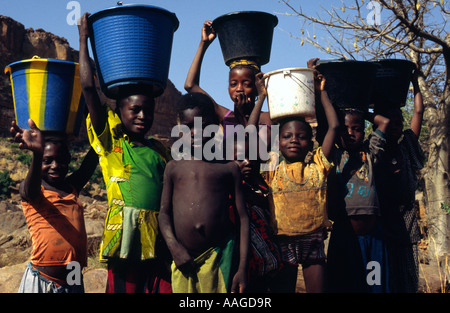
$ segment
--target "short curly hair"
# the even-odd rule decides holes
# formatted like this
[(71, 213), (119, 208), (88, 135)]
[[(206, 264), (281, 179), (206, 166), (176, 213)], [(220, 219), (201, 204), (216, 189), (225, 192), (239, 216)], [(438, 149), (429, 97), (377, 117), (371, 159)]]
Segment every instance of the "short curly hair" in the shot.
[(175, 106), (178, 116), (181, 118), (184, 111), (188, 109), (192, 109), (198, 107), (201, 111), (203, 115), (209, 117), (218, 124), (219, 121), (215, 111), (215, 107), (214, 103), (210, 97), (205, 94), (197, 92), (192, 92), (184, 95), (179, 99)]
[(314, 138), (313, 137), (313, 130), (311, 126), (303, 117), (297, 116), (293, 116), (289, 117), (283, 118), (282, 119), (278, 121), (280, 133), (285, 124), (292, 121), (298, 121), (304, 124), (306, 128), (307, 133), (310, 139)]

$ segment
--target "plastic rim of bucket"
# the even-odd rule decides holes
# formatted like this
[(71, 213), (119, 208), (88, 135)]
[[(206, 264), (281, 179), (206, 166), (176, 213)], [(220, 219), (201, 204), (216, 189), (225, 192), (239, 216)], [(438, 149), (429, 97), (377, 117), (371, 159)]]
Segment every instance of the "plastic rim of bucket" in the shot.
[[(282, 72), (287, 74), (289, 72), (307, 72), (314, 73), (314, 70), (309, 68), (297, 68), (293, 67), (291, 68), (285, 68), (272, 71), (269, 72), (264, 74), (263, 79), (266, 79), (275, 74), (281, 73)], [(305, 86), (311, 91), (314, 95), (314, 90), (309, 88), (309, 86)]]
[(410, 83), (413, 77), (416, 66), (412, 61), (404, 59), (381, 59), (381, 60), (372, 61), (379, 66), (376, 75), (375, 87), (372, 99), (374, 106), (404, 106), (406, 103)]
[(28, 123), (29, 118), (33, 119), (39, 129), (45, 132), (65, 133), (67, 135), (78, 135), (83, 118), (85, 104), (80, 84), (78, 63), (69, 61), (53, 59), (46, 59), (35, 56), (31, 59), (27, 59), (11, 63), (5, 67), (5, 73), (10, 75), (15, 114), (15, 118), (18, 126), (23, 129), (30, 129)]
[[(93, 52), (100, 84), (103, 92), (107, 97), (116, 98), (121, 88), (127, 85), (147, 86), (152, 92), (155, 97), (162, 94), (167, 84), (173, 37), (174, 32), (179, 28), (179, 21), (174, 13), (160, 7), (149, 5), (132, 4), (120, 5), (102, 10), (92, 14), (88, 18), (88, 24), (90, 35), (90, 40)], [(172, 23), (170, 34), (170, 42), (166, 41), (167, 51), (160, 53), (160, 58), (153, 62), (142, 65), (134, 72), (139, 74), (128, 74), (124, 63), (115, 75), (107, 75), (108, 71), (103, 69), (104, 59), (100, 60), (97, 50), (98, 44), (96, 44), (95, 32), (93, 24), (103, 18), (107, 18), (113, 15), (125, 15), (131, 12), (142, 12), (144, 11), (155, 12), (167, 17)], [(127, 45), (128, 51), (137, 50), (146, 51), (142, 48), (132, 49)], [(127, 38), (132, 35), (128, 32), (125, 36), (120, 36), (119, 39), (124, 37), (126, 41)], [(115, 60), (110, 67), (122, 63)], [(132, 55), (135, 61), (138, 59), (137, 54), (139, 51)], [(151, 53), (147, 54), (156, 58), (157, 53)], [(105, 40), (110, 42), (112, 34)], [(146, 49), (153, 51), (158, 51), (158, 49)], [(122, 57), (122, 51), (118, 57)], [(103, 51), (109, 50), (104, 47)], [(140, 44), (143, 42), (136, 41)], [(163, 62), (162, 58), (166, 58)], [(117, 42), (120, 40), (113, 40)], [(150, 71), (153, 71), (150, 75)]]
[[(212, 26), (217, 32), (224, 59), (226, 65), (229, 65), (233, 60), (240, 59), (252, 59), (257, 61), (261, 65), (267, 64), (270, 59), (270, 55), (273, 36), (273, 30), (278, 23), (278, 18), (270, 13), (258, 11), (238, 11), (222, 15), (213, 20)], [(221, 27), (229, 22), (234, 27), (239, 27), (239, 22), (243, 23), (245, 17), (248, 22), (240, 30), (238, 34), (234, 32), (229, 34), (221, 31)], [(265, 39), (261, 40), (257, 37), (257, 42), (249, 44), (249, 40), (253, 39), (265, 31), (268, 33)], [(244, 41), (243, 36), (251, 37)], [(252, 27), (249, 31), (246, 27)]]
[[(314, 81), (311, 82), (312, 88), (306, 84), (302, 81), (296, 79), (296, 83), (301, 86), (301, 89), (306, 90), (306, 93), (310, 95), (310, 101), (312, 102), (306, 104), (311, 108), (308, 110), (301, 110), (298, 108), (297, 112), (292, 112), (274, 113), (273, 110), (274, 104), (271, 104), (271, 97), (267, 89), (268, 97), (269, 113), (272, 120), (276, 121), (286, 117), (296, 116), (307, 117), (313, 117), (315, 114), (315, 98)], [(281, 74), (292, 77), (291, 73), (299, 72), (308, 73), (312, 75), (314, 74), (314, 70), (309, 68), (285, 68), (272, 71), (264, 74), (263, 79), (265, 80), (266, 88), (267, 88), (271, 77), (275, 75)], [(290, 104), (291, 110), (295, 104)], [(314, 79), (313, 75), (311, 79)], [(272, 107), (272, 111), (270, 110)]]
[(101, 10), (90, 15), (89, 18), (97, 18), (97, 16), (105, 14), (109, 12), (115, 11), (119, 10), (122, 11), (125, 9), (136, 9), (134, 8), (142, 9), (146, 9), (158, 11), (158, 13), (160, 13), (165, 14), (171, 18), (174, 24), (174, 31), (178, 30), (179, 25), (179, 21), (175, 14), (163, 8), (157, 6), (140, 4), (128, 4), (122, 5), (123, 4), (116, 6), (104, 9)]
[(351, 108), (366, 111), (370, 104), (376, 76), (376, 71), (379, 65), (373, 63), (368, 61), (349, 60), (341, 59), (333, 59), (329, 60), (318, 60), (316, 69), (326, 78), (325, 88), (332, 103), (336, 108), (343, 109)]

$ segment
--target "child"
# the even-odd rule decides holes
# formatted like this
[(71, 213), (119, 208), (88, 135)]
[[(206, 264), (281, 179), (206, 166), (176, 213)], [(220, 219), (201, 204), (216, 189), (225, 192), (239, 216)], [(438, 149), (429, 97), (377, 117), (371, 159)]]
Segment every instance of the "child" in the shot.
[[(173, 292), (192, 292), (207, 293), (244, 292), (247, 284), (247, 259), (249, 243), (249, 226), (241, 189), (241, 179), (239, 167), (233, 162), (206, 161), (202, 160), (188, 160), (172, 161), (168, 163), (164, 175), (164, 183), (159, 220), (162, 233), (173, 258), (172, 271), (172, 282)], [(191, 132), (192, 144), (199, 144), (203, 146), (208, 138), (202, 137), (202, 143), (194, 142), (194, 132), (201, 131), (207, 126), (218, 122), (214, 109), (214, 104), (208, 96), (200, 93), (191, 93), (182, 96), (178, 104), (178, 111), (181, 124), (189, 126)], [(229, 209), (230, 199), (237, 212), (236, 224), (238, 229), (235, 235), (230, 216)], [(201, 130), (195, 130), (193, 126), (195, 117), (201, 117), (203, 125)], [(233, 263), (234, 257), (233, 250), (239, 248), (237, 271)], [(240, 241), (235, 244), (235, 238)]]
[[(260, 66), (254, 60), (235, 60), (230, 65), (228, 92), (234, 104), (234, 112), (218, 104), (214, 101), (216, 113), (224, 127), (224, 135), (227, 136), (226, 126), (240, 124), (246, 127), (250, 115), (255, 105), (256, 97), (259, 96), (255, 84), (255, 77), (260, 71)], [(200, 78), (200, 73), (202, 61), (207, 49), (217, 36), (212, 26), (212, 21), (205, 21), (202, 28), (202, 38), (185, 82), (185, 89), (189, 92), (199, 92), (209, 95), (199, 86)], [(270, 126), (272, 123), (268, 112), (261, 112), (259, 120), (259, 124), (268, 126), (261, 129), (260, 134), (263, 138), (267, 138), (267, 151), (270, 151)]]
[(338, 121), (336, 113), (324, 89), (325, 79), (316, 73), (316, 91), (320, 92), (322, 102), (329, 126), (323, 142), (322, 146), (313, 152), (312, 130), (309, 124), (301, 118), (286, 118), (280, 122), (280, 151), (284, 159), (273, 171), (263, 173), (271, 191), (270, 200), (272, 219), (272, 226), (276, 234), (275, 239), (281, 250), (283, 262), (283, 267), (275, 279), (273, 292), (295, 292), (296, 288), (298, 265), (302, 264), (306, 288), (306, 292), (324, 292), (324, 276), (325, 262), (324, 241), (326, 228), (330, 226), (327, 213), (327, 177), (332, 168), (331, 158), (338, 129)]
[[(385, 143), (385, 133), (389, 120), (381, 115), (375, 115), (373, 122), (379, 128), (369, 136), (369, 141), (364, 141), (365, 118), (364, 112), (353, 109), (347, 109), (343, 111), (344, 119), (341, 130), (340, 146), (336, 153), (336, 172), (329, 178), (330, 198), (330, 218), (334, 221), (331, 233), (328, 252), (328, 287), (330, 292), (385, 292), (389, 290), (387, 282), (388, 271), (386, 267), (386, 249), (380, 221), (380, 211), (377, 192), (375, 186), (374, 169), (381, 160)], [(377, 269), (370, 275), (374, 265)]]
[(146, 135), (153, 123), (155, 101), (150, 87), (123, 88), (117, 99), (115, 112), (107, 106), (102, 106), (96, 88), (88, 54), (87, 43), (88, 33), (86, 12), (81, 19), (79, 24), (80, 42), (80, 77), (84, 96), (90, 113), (87, 119), (87, 129), (90, 143), (100, 158), (100, 163), (106, 186), (109, 207), (100, 248), (100, 261), (108, 263), (108, 271), (107, 292), (171, 292), (169, 272), (164, 265), (164, 250), (158, 250), (160, 242), (157, 216), (159, 210), (165, 164), (170, 157), (163, 145), (153, 138), (147, 139)]
[(425, 157), (418, 140), (420, 134), (423, 117), (423, 104), (421, 92), (417, 81), (419, 70), (418, 65), (412, 81), (414, 89), (414, 110), (409, 129), (403, 131), (403, 116), (399, 107), (395, 107), (385, 110), (376, 106), (377, 110), (386, 115), (391, 121), (386, 134), (386, 149), (383, 165), (376, 174), (377, 180), (377, 187), (379, 188), (382, 212), (385, 216), (384, 220), (387, 228), (389, 259), (391, 266), (390, 274), (391, 288), (392, 292), (413, 293), (417, 292), (419, 275), (418, 252), (417, 244), (421, 237), (418, 221), (418, 214), (415, 202), (415, 193), (418, 186), (417, 171), (423, 168)]
[[(273, 233), (269, 225), (270, 216), (269, 203), (268, 199), (269, 193), (269, 189), (260, 172), (260, 159), (251, 159), (249, 149), (257, 147), (250, 144), (252, 130), (250, 129), (249, 137), (242, 141), (235, 140), (235, 162), (240, 166), (242, 177), (242, 189), (249, 219), (250, 233), (249, 270), (248, 292), (269, 292), (272, 279), (280, 269), (282, 265), (280, 253), (278, 247), (273, 240)], [(265, 85), (260, 78), (263, 73), (258, 73), (257, 78), (256, 86), (260, 95), (248, 120), (248, 125), (256, 126), (258, 122), (260, 111), (266, 95)], [(245, 150), (245, 158), (241, 160), (238, 156), (238, 149)], [(226, 140), (231, 140), (230, 135)]]
[[(65, 138), (56, 135), (45, 137), (30, 118), (29, 123), (31, 130), (22, 130), (13, 121), (11, 131), (20, 148), (32, 151), (33, 155), (29, 171), (25, 179), (20, 186), (20, 192), (23, 210), (31, 236), (33, 247), (31, 259), (24, 274), (19, 289), (19, 293), (84, 293), (84, 288), (81, 273), (81, 269), (87, 265), (87, 238), (84, 221), (83, 205), (78, 197), (80, 191), (90, 178), (98, 163), (97, 157), (93, 149), (89, 151), (79, 169), (66, 177), (71, 157)], [(66, 280), (73, 269), (66, 266), (72, 262), (78, 262), (80, 273), (71, 274), (81, 279), (73, 284)]]

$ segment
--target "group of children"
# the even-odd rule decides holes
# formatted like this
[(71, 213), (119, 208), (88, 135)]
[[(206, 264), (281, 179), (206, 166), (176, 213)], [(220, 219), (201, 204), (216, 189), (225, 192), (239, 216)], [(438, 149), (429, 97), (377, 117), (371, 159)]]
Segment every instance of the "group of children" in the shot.
[[(182, 96), (176, 107), (179, 123), (190, 128), (192, 156), (194, 147), (203, 147), (210, 138), (205, 135), (197, 140), (194, 118), (202, 117), (202, 130), (210, 125), (222, 125), (223, 144), (236, 138), (227, 132), (227, 125), (260, 126), (258, 136), (270, 138), (271, 127), (279, 124), (279, 149), (281, 162), (268, 171), (259, 171), (263, 161), (248, 158), (248, 140), (233, 143), (246, 147), (247, 157), (230, 160), (172, 160), (170, 151), (155, 139), (145, 137), (152, 127), (155, 99), (147, 88), (138, 86), (123, 88), (118, 96), (115, 109), (103, 104), (98, 95), (88, 53), (87, 42), (89, 36), (86, 13), (80, 20), (80, 78), (89, 113), (86, 120), (91, 149), (78, 170), (66, 177), (71, 154), (64, 139), (45, 136), (30, 119), (30, 130), (21, 130), (13, 121), (12, 134), (20, 146), (33, 152), (33, 159), (27, 176), (20, 188), (24, 211), (33, 242), (32, 257), (21, 283), (20, 292), (83, 292), (83, 283), (72, 285), (66, 280), (68, 273), (67, 264), (74, 261), (85, 267), (87, 257), (83, 210), (78, 194), (99, 162), (107, 188), (108, 209), (100, 250), (100, 260), (108, 263), (107, 293), (129, 292), (175, 293), (186, 292), (254, 292), (291, 293), (296, 291), (298, 269), (301, 264), (307, 292), (393, 292), (414, 291), (417, 287), (417, 271), (414, 253), (417, 236), (408, 232), (414, 224), (414, 193), (416, 185), (410, 179), (423, 162), (418, 141), (423, 110), (419, 90), (415, 79), (415, 112), (410, 135), (397, 126), (404, 121), (390, 112), (376, 112), (371, 118), (356, 110), (341, 111), (334, 108), (325, 89), (326, 79), (316, 71), (315, 79), (316, 103), (325, 112), (326, 130), (315, 149), (313, 129), (303, 118), (292, 117), (273, 122), (261, 108), (266, 96), (263, 77), (257, 62), (250, 60), (237, 60), (230, 65), (228, 90), (234, 105), (233, 112), (218, 104), (199, 86), (201, 63), (207, 48), (216, 37), (210, 21), (204, 22), (201, 41), (187, 77), (185, 87), (188, 93)], [(368, 264), (378, 263), (380, 270), (370, 284)], [(376, 128), (365, 142), (365, 120), (370, 120)], [(325, 252), (325, 242), (331, 229), (329, 249)], [(317, 58), (308, 61), (308, 67), (315, 68)], [(271, 150), (268, 139), (266, 145), (265, 149)]]

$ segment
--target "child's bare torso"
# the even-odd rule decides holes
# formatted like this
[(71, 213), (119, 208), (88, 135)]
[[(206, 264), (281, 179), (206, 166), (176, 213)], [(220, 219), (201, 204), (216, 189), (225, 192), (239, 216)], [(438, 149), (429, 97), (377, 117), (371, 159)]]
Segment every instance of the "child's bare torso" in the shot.
[(231, 163), (216, 163), (197, 160), (182, 160), (177, 162), (176, 167), (172, 170), (173, 193), (172, 203), (173, 207), (173, 220), (176, 237), (186, 248), (193, 257), (196, 257), (211, 247), (213, 247), (222, 242), (232, 232), (229, 214), (230, 195), (234, 194), (234, 185), (232, 167), (237, 165)]

